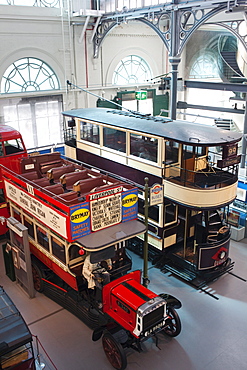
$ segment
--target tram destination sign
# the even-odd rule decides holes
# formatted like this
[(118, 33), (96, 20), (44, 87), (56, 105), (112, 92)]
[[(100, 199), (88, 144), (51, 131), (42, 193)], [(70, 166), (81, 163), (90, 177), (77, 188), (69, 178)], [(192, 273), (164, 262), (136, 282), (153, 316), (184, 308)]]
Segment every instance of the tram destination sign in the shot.
[(220, 168), (222, 168), (234, 165), (240, 163), (241, 159), (241, 155), (239, 155), (232, 158), (230, 158), (219, 160), (217, 162), (217, 166)]
[(164, 194), (164, 190), (163, 185), (159, 184), (155, 184), (151, 187), (150, 188), (150, 206), (151, 206), (163, 203)]

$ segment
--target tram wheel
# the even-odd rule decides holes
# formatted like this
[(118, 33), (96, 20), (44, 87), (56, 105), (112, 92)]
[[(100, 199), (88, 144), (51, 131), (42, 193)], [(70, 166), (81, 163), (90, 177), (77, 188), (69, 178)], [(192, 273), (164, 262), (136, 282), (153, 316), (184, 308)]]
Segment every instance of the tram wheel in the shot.
[(32, 273), (33, 277), (34, 289), (39, 292), (43, 292), (44, 288), (44, 284), (42, 278), (42, 274), (41, 270), (36, 264), (32, 264)]
[(107, 332), (103, 335), (102, 340), (103, 348), (106, 355), (109, 361), (114, 368), (118, 370), (123, 370), (126, 368), (127, 364), (127, 360), (126, 355), (122, 346), (119, 342), (117, 342), (113, 336), (108, 332)]
[(170, 305), (167, 309), (167, 315), (170, 317), (166, 320), (168, 321), (168, 326), (163, 330), (165, 334), (171, 337), (175, 337), (180, 334), (181, 330), (181, 322), (178, 314), (175, 309), (171, 306)]

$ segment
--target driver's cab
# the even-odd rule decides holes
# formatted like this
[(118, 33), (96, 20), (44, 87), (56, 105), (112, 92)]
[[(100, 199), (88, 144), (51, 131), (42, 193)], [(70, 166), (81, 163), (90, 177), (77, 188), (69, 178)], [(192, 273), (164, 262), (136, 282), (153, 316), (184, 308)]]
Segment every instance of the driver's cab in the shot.
[[(112, 264), (112, 268), (109, 272), (111, 277), (111, 280), (119, 277), (125, 274), (130, 270), (132, 266), (132, 262), (131, 258), (126, 251), (125, 245), (125, 241), (124, 241), (98, 251), (90, 251), (90, 259), (91, 263), (103, 263), (106, 259), (111, 259)], [(85, 259), (88, 251), (87, 251), (78, 243), (74, 243), (69, 246), (68, 253), (68, 267), (70, 272), (76, 276), (78, 281), (78, 278), (83, 277), (82, 272)]]

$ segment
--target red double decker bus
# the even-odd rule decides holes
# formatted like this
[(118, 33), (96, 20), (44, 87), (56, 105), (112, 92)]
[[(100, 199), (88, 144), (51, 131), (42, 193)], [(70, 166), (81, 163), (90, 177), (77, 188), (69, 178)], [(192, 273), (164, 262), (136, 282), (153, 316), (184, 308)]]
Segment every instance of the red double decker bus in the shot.
[(124, 348), (141, 348), (141, 343), (148, 338), (162, 333), (173, 337), (179, 334), (181, 329), (180, 320), (175, 308), (180, 308), (181, 304), (176, 298), (166, 294), (156, 294), (141, 284), (141, 271), (128, 272), (132, 269), (131, 259), (125, 248), (130, 240), (146, 231), (145, 225), (137, 219), (138, 209), (138, 189), (133, 185), (81, 164), (61, 157), (60, 153), (34, 155), (20, 159), (20, 173), (18, 174), (6, 167), (2, 167), (5, 196), (9, 206), (11, 216), (27, 227), (31, 256), (35, 290), (44, 293), (75, 314), (94, 330), (93, 341), (102, 337), (103, 348), (110, 363), (117, 369), (124, 369), (127, 365)]

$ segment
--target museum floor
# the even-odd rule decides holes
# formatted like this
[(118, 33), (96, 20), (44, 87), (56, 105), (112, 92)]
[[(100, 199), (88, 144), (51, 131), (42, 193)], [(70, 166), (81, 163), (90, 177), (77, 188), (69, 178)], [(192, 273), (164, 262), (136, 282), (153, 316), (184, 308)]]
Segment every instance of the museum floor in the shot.
[[(182, 331), (177, 338), (161, 337), (158, 349), (152, 339), (145, 342), (143, 353), (128, 351), (128, 370), (161, 370), (165, 369), (182, 370), (245, 370), (247, 362), (247, 283), (234, 276), (227, 274), (210, 284), (209, 291), (219, 298), (218, 300), (189, 286), (168, 273), (164, 274), (150, 265), (149, 273), (150, 283), (149, 288), (158, 293), (164, 292), (172, 294), (181, 300), (183, 305), (178, 311), (182, 324)], [(33, 335), (37, 336), (43, 347), (39, 346), (41, 355), (41, 362), (46, 364), (45, 369), (72, 370), (103, 370), (112, 369), (102, 349), (101, 341), (95, 342), (91, 340), (92, 331), (77, 318), (42, 294), (37, 293), (35, 298), (29, 299), (19, 286), (5, 275), (1, 247), (0, 252), (0, 285), (2, 285), (24, 317)], [(232, 241), (230, 255), (235, 264), (233, 273), (247, 280), (247, 238), (239, 242)], [(133, 260), (133, 269), (142, 268), (142, 260), (131, 253)], [(48, 354), (54, 365), (50, 361), (47, 356)]]

